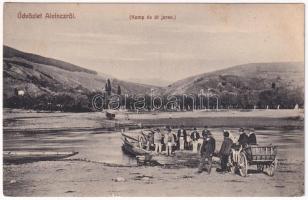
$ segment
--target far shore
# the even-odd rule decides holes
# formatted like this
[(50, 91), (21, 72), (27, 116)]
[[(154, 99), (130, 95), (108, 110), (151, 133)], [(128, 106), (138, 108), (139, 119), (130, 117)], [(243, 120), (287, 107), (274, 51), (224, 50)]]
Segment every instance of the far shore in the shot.
[(115, 120), (110, 120), (106, 119), (105, 112), (99, 112), (74, 113), (56, 112), (39, 112), (31, 110), (11, 109), (5, 108), (3, 113), (4, 123), (4, 132), (16, 131), (21, 130), (25, 131), (64, 130), (89, 130), (102, 132), (126, 129), (147, 128), (169, 126), (176, 128), (183, 125), (187, 128), (208, 126), (214, 128), (224, 128), (228, 127), (232, 128), (241, 127), (266, 128), (304, 128), (304, 110), (253, 110), (247, 111), (243, 110), (215, 111), (211, 111), (197, 110), (193, 112), (156, 112), (136, 113), (119, 111), (115, 111), (116, 116)]

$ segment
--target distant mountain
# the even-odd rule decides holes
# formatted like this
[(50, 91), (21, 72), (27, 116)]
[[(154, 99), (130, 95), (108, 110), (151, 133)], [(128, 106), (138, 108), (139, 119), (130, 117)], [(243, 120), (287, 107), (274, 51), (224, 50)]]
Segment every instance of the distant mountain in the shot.
[(209, 90), (218, 94), (224, 92), (229, 92), (240, 93), (246, 90), (263, 90), (270, 89), (273, 87), (284, 87), (288, 89), (292, 89), (299, 88), (304, 89), (304, 63), (300, 62), (283, 62), (279, 63), (255, 63), (235, 66), (225, 69), (186, 78), (169, 85), (166, 89), (165, 93), (168, 94), (199, 93), (202, 88), (205, 92)]
[[(20, 51), (4, 45), (3, 52), (3, 69), (4, 85), (3, 89), (4, 96), (4, 100), (7, 100), (16, 94), (16, 90), (23, 90), (27, 94), (29, 98), (37, 98), (45, 95), (46, 98), (59, 95), (69, 95), (73, 96), (80, 95), (84, 95), (89, 96), (89, 94), (102, 91), (105, 85), (108, 75), (103, 75), (94, 71), (83, 68), (76, 65), (58, 60)], [(129, 82), (118, 80), (109, 76), (111, 83), (113, 92), (117, 93), (118, 84), (121, 88), (122, 93), (135, 94), (139, 94), (150, 93), (151, 88), (159, 88), (154, 86)]]

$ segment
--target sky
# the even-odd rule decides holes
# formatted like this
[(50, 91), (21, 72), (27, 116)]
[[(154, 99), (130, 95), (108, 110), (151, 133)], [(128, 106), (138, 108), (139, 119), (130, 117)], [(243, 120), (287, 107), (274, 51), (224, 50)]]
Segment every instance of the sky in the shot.
[[(225, 68), (240, 64), (267, 62), (304, 61), (304, 4), (80, 4), (62, 4), (5, 3), (4, 8), (4, 44), (20, 50), (62, 60), (124, 80), (137, 80), (141, 82), (159, 82), (170, 83), (190, 76)], [(17, 17), (19, 12), (24, 13), (54, 13), (74, 13), (76, 19), (21, 19)], [(174, 19), (164, 20), (130, 20), (130, 15), (141, 16), (172, 16)]]

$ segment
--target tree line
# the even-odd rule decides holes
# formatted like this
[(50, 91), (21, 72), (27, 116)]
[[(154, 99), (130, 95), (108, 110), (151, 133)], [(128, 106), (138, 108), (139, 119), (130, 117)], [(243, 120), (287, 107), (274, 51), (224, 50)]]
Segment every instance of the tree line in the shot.
[[(28, 109), (51, 111), (76, 112), (84, 112), (99, 111), (93, 107), (93, 98), (98, 95), (103, 95), (103, 100), (95, 102), (101, 109), (119, 108), (132, 111), (136, 110), (136, 106), (144, 111), (158, 110), (165, 111), (182, 111), (184, 110), (189, 111), (199, 109), (255, 109), (253, 108), (262, 109), (277, 109), (278, 107), (281, 109), (293, 109), (297, 104), (300, 108), (304, 106), (304, 94), (303, 90), (299, 88), (289, 89), (274, 87), (270, 89), (260, 91), (244, 90), (240, 93), (222, 92), (213, 95), (209, 97), (203, 96), (201, 99), (200, 94), (174, 95), (173, 100), (167, 95), (163, 95), (156, 99), (148, 93), (140, 97), (134, 94), (123, 94), (120, 84), (116, 86), (116, 92), (112, 92), (112, 86), (110, 80), (108, 79), (102, 91), (90, 92), (63, 92), (47, 95), (43, 95), (32, 97), (26, 93), (23, 95), (19, 95), (17, 90), (13, 96), (9, 97), (4, 96), (4, 107)], [(119, 102), (120, 106), (114, 106), (114, 98), (118, 98), (117, 102)]]

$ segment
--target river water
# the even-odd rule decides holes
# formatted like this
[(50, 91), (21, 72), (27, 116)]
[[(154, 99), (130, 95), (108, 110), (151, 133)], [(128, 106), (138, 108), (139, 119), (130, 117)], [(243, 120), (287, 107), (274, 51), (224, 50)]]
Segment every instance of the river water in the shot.
[[(116, 132), (96, 134), (92, 131), (81, 131), (67, 130), (65, 131), (57, 132), (31, 133), (24, 133), (21, 131), (4, 133), (3, 142), (4, 151), (76, 151), (80, 153), (70, 158), (75, 159), (84, 159), (97, 162), (128, 165), (136, 165), (136, 160), (124, 154), (121, 149), (122, 141), (120, 132)], [(279, 129), (265, 129), (263, 130), (256, 130), (257, 139), (259, 144), (271, 144), (279, 146), (279, 157), (283, 159), (286, 158), (296, 161), (304, 159), (304, 130), (298, 129), (289, 130)], [(223, 138), (222, 135), (222, 129), (217, 129), (211, 129), (211, 130), (216, 141), (216, 150), (219, 149)], [(237, 136), (237, 129), (231, 129), (233, 135)]]
[(120, 132), (107, 133), (101, 134), (93, 134), (87, 131), (79, 132), (64, 131), (60, 133), (46, 133), (32, 134), (19, 132), (4, 134), (4, 151), (74, 151), (78, 152), (78, 154), (69, 158), (78, 159), (84, 159), (99, 162), (119, 164), (135, 164), (136, 162), (134, 159), (122, 153), (121, 146), (122, 145), (121, 134)]

